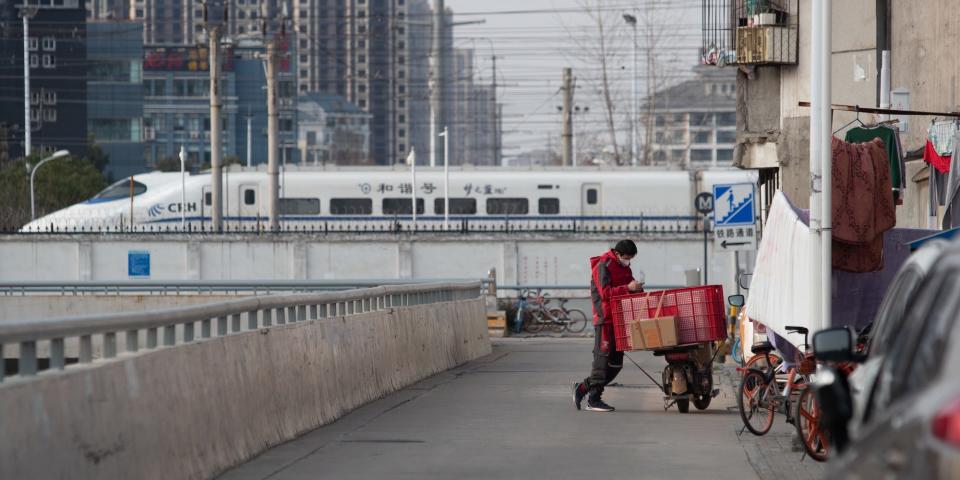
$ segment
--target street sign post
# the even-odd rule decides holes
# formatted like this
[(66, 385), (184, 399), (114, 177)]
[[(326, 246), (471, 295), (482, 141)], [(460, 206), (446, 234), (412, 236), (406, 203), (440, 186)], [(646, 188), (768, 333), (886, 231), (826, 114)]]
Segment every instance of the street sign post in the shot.
[(713, 191), (714, 203), (714, 247), (717, 252), (746, 251), (756, 250), (757, 244), (755, 186), (749, 184), (722, 184), (714, 185)]
[(694, 205), (697, 211), (703, 215), (702, 225), (703, 233), (704, 256), (703, 267), (703, 284), (706, 285), (708, 276), (708, 248), (709, 218), (709, 214), (713, 212), (715, 207), (714, 200), (714, 194), (707, 192), (701, 192), (694, 198)]

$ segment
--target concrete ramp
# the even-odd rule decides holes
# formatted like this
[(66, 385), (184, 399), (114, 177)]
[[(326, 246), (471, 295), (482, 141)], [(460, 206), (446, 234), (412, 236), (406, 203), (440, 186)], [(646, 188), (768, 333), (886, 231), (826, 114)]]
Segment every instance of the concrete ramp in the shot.
[(11, 379), (0, 385), (0, 478), (207, 479), (274, 446), (336, 419), (355, 408), (439, 372), (490, 353), (483, 298), (393, 308), (348, 316), (330, 317), (251, 331), (81, 366), (24, 379)]

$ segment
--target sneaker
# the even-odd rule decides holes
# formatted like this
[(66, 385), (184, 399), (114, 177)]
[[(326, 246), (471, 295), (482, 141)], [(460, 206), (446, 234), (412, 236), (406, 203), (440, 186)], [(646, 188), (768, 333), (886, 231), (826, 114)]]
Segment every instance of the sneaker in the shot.
[(586, 395), (587, 391), (582, 382), (574, 382), (573, 387), (573, 397), (575, 404), (577, 410), (581, 410), (582, 402)]
[(586, 408), (587, 411), (608, 412), (615, 411), (614, 407), (611, 406), (605, 403), (601, 400), (588, 400)]

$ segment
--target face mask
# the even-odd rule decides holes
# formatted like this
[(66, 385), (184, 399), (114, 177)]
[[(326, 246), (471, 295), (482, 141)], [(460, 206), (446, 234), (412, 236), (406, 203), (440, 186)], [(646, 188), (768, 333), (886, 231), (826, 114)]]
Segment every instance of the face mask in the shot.
[(630, 265), (630, 260), (626, 260), (621, 258), (618, 258), (620, 264), (624, 267), (629, 267)]

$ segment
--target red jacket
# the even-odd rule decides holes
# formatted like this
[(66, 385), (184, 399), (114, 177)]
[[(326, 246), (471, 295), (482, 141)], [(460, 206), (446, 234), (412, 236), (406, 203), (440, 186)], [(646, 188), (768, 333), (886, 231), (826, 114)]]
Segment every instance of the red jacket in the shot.
[(631, 269), (620, 264), (615, 252), (612, 249), (602, 255), (590, 258), (591, 268), (591, 296), (595, 326), (601, 326), (601, 350), (605, 352), (612, 351), (613, 341), (614, 336), (612, 319), (606, 314), (610, 308), (610, 301), (614, 297), (630, 293), (627, 285), (634, 280)]

